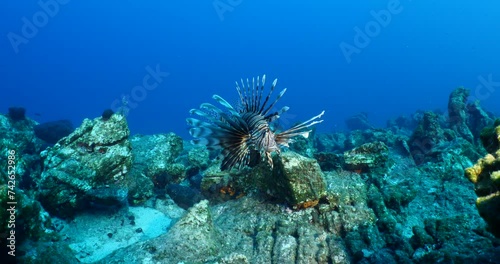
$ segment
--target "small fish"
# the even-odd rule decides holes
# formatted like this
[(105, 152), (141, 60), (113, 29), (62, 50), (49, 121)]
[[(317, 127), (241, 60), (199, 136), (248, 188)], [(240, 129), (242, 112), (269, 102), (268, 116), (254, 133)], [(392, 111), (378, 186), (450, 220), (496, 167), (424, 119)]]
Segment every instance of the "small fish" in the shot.
[(322, 122), (320, 118), (324, 115), (324, 111), (308, 120), (282, 132), (276, 132), (269, 123), (277, 120), (289, 107), (285, 106), (278, 111), (271, 112), (273, 108), (286, 91), (286, 88), (281, 91), (273, 102), (268, 105), (271, 95), (277, 85), (277, 79), (274, 80), (267, 96), (263, 98), (266, 75), (252, 79), (251, 85), (247, 78), (246, 83), (241, 79), (240, 83), (236, 82), (236, 87), (240, 100), (240, 107), (236, 109), (219, 95), (212, 96), (219, 104), (223, 106), (222, 110), (214, 105), (207, 103), (201, 104), (199, 109), (191, 109), (190, 113), (198, 118), (187, 118), (187, 123), (192, 127), (189, 131), (194, 138), (191, 142), (196, 145), (203, 145), (210, 149), (220, 149), (222, 158), (221, 170), (236, 168), (240, 169), (245, 166), (249, 166), (255, 157), (262, 159), (264, 156), (272, 169), (273, 165), (271, 153), (281, 154), (281, 147), (289, 147), (289, 143), (293, 142), (293, 138), (297, 136), (308, 137), (311, 131), (309, 127)]

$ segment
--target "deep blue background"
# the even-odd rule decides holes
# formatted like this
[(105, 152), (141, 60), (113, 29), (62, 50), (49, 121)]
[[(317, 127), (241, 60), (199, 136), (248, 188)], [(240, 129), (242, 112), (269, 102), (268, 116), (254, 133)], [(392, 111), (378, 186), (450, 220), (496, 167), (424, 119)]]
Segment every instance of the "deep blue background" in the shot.
[[(0, 90), (0, 112), (6, 112), (9, 106), (25, 106), (30, 117), (40, 122), (71, 118), (77, 127), (84, 118), (94, 118), (123, 95), (130, 94), (134, 86), (141, 85), (148, 65), (155, 68), (157, 64), (170, 75), (129, 113), (128, 118), (131, 132), (144, 134), (174, 132), (187, 136), (185, 120), (189, 110), (204, 102), (213, 102), (210, 95), (217, 93), (233, 103), (237, 97), (233, 81), (266, 73), (269, 82), (279, 77), (278, 88), (289, 88), (279, 106), (287, 105), (291, 108), (284, 121), (291, 123), (309, 118), (326, 109), (325, 122), (319, 126), (322, 132), (343, 129), (345, 118), (363, 111), (369, 113), (369, 119), (377, 126), (384, 127), (387, 119), (419, 110), (446, 109), (449, 92), (460, 85), (474, 90), (480, 83), (477, 77), (491, 75), (494, 81), (500, 82), (500, 20), (498, 14), (500, 3), (494, 0), (472, 1), (400, 1), (401, 13), (393, 15), (390, 23), (380, 31), (360, 53), (351, 55), (352, 61), (348, 64), (339, 46), (342, 41), (353, 45), (356, 26), (364, 29), (366, 24), (374, 20), (369, 11), (385, 10), (390, 1), (278, 1), (250, 0), (217, 2), (239, 4), (219, 16), (213, 5), (214, 1), (153, 1), (125, 0), (121, 1), (73, 0), (59, 7), (59, 11), (26, 43), (20, 44), (17, 54), (9, 40), (9, 32), (22, 36), (23, 16), (32, 21), (36, 13), (44, 10), (36, 1), (6, 0), (0, 10)], [(499, 114), (500, 86), (481, 102), (486, 109)]]

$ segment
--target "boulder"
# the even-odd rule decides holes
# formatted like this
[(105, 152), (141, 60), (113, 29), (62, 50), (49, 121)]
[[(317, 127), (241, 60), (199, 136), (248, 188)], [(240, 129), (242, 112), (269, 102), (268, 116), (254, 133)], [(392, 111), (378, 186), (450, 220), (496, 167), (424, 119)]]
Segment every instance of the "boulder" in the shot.
[(375, 142), (362, 145), (349, 151), (344, 152), (344, 160), (346, 169), (359, 172), (364, 172), (371, 171), (375, 169), (383, 169), (385, 166), (388, 159), (389, 154), (389, 150), (387, 146), (382, 142)]
[(326, 195), (326, 188), (321, 169), (319, 165), (315, 159), (305, 157), (291, 151), (283, 152), (280, 156), (275, 156), (274, 163), (275, 164), (272, 177), (269, 179), (271, 183), (270, 188), (273, 195), (280, 199), (283, 199), (296, 209), (306, 208), (317, 205), (319, 200)]
[[(123, 195), (128, 191), (124, 180), (132, 164), (132, 155), (130, 143), (128, 139), (129, 131), (125, 117), (121, 115), (113, 115), (109, 120), (103, 121), (100, 117), (93, 120), (85, 119), (80, 127), (51, 147), (41, 153), (44, 163), (44, 169), (38, 181), (40, 201), (50, 213), (63, 217), (71, 217), (79, 210), (89, 205), (89, 201), (106, 201), (105, 207), (113, 204), (118, 206), (123, 204)], [(109, 192), (105, 191), (106, 188), (112, 188)]]
[(455, 131), (459, 135), (464, 138), (468, 141), (472, 143), (474, 138), (472, 133), (467, 125), (468, 114), (467, 113), (467, 99), (470, 92), (467, 88), (459, 87), (452, 92), (449, 97), (448, 108), (449, 122), (451, 129)]

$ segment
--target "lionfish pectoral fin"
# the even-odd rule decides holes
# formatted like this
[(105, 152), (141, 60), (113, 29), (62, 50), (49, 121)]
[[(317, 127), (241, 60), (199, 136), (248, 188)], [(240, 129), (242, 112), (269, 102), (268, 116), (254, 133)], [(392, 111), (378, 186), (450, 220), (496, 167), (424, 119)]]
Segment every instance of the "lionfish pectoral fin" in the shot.
[(308, 128), (319, 123), (323, 122), (323, 120), (317, 120), (322, 117), (325, 111), (322, 111), (319, 115), (315, 116), (308, 120), (297, 125), (296, 125), (289, 129), (280, 133), (276, 134), (276, 141), (279, 145), (286, 146), (287, 146), (289, 142), (290, 144), (293, 137), (301, 135), (302, 136), (306, 138), (308, 138), (312, 130), (305, 130)]

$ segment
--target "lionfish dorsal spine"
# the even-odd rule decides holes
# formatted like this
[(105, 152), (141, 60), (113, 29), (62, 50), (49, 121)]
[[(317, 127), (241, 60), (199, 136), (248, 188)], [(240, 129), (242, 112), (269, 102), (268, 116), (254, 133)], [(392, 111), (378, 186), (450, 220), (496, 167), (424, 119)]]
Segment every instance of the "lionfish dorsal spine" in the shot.
[(279, 94), (273, 103), (270, 105), (269, 106), (263, 113), (262, 111), (262, 115), (266, 116), (268, 113), (281, 98), (285, 93), (287, 89), (288, 88), (284, 88)]
[[(256, 106), (255, 111), (258, 111), (260, 106), (261, 101), (265, 83), (265, 75), (263, 75), (261, 82), (262, 82), (260, 88), (260, 92), (258, 92), (258, 104)], [(258, 82), (259, 77), (257, 77), (257, 85), (256, 89), (259, 90), (259, 80)]]
[[(259, 111), (257, 112), (261, 114), (263, 111), (265, 107), (271, 96), (272, 92), (273, 92), (275, 87), (276, 87), (277, 81), (277, 79), (276, 78), (273, 82), (269, 92)], [(265, 79), (265, 74), (263, 78)]]

